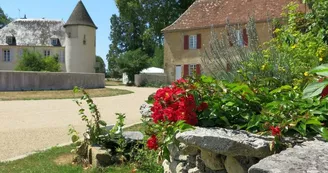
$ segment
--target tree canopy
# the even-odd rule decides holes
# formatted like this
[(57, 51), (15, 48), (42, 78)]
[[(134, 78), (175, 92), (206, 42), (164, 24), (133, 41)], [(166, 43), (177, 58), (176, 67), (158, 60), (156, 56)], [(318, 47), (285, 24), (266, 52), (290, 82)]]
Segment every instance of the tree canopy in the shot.
[(100, 56), (96, 56), (96, 65), (95, 72), (98, 73), (105, 73), (106, 72), (105, 65), (104, 61), (103, 60)]
[(113, 15), (110, 20), (111, 26), (111, 30), (109, 38), (111, 42), (107, 56), (109, 72), (111, 77), (118, 77), (121, 75), (116, 62), (120, 55), (130, 51), (134, 51), (138, 49), (146, 54), (151, 61), (151, 64), (157, 67), (163, 67), (163, 60), (160, 59), (164, 57), (163, 46), (163, 33), (160, 31), (172, 23), (196, 0), (119, 0), (114, 0), (119, 11), (119, 15)]
[(141, 71), (149, 66), (148, 61), (149, 58), (147, 54), (146, 54), (140, 49), (139, 49), (132, 51), (128, 51), (120, 55), (117, 62), (118, 67), (120, 68), (122, 73), (126, 73), (127, 74), (130, 81), (134, 81), (134, 76), (135, 74), (139, 74), (140, 72)]
[(6, 25), (11, 22), (12, 19), (6, 15), (1, 7), (0, 8), (0, 27), (1, 29), (1, 25)]

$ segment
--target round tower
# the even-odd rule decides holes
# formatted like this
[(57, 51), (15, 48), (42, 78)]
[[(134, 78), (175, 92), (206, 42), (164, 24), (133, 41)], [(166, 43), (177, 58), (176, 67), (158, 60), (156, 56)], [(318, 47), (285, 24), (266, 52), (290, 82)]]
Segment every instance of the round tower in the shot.
[(66, 58), (65, 59), (66, 71), (68, 72), (91, 73), (95, 73), (96, 53), (96, 30), (97, 28), (86, 9), (82, 1), (79, 1), (75, 8), (70, 17), (64, 26), (66, 35), (65, 44), (65, 54)]

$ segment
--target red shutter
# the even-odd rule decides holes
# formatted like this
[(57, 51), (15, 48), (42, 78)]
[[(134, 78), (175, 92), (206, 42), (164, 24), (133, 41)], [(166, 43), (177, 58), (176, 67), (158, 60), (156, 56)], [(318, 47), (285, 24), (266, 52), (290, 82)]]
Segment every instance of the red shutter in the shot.
[(243, 41), (245, 46), (248, 46), (248, 37), (246, 28), (244, 28), (243, 31)]
[(201, 49), (201, 34), (197, 34), (197, 49)]
[(201, 66), (202, 65), (198, 64), (196, 66), (196, 73), (197, 75), (201, 75)]
[(189, 48), (189, 37), (190, 36), (186, 35), (184, 37), (184, 50), (188, 50)]
[(184, 74), (183, 72), (184, 76), (185, 77), (189, 76), (189, 65), (184, 65)]

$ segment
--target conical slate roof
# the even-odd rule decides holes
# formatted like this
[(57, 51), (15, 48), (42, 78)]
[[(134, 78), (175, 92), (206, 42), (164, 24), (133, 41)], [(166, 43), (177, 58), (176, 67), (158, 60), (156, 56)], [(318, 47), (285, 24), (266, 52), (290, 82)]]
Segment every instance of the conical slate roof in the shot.
[(70, 17), (64, 26), (65, 27), (71, 25), (82, 25), (89, 26), (93, 27), (97, 29), (97, 28), (90, 16), (85, 7), (82, 1), (80, 0), (73, 11)]

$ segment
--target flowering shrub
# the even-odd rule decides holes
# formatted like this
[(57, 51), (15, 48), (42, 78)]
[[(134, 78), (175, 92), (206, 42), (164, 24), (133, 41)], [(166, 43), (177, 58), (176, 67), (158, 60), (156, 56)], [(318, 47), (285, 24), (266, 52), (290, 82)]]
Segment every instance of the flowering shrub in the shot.
[[(245, 83), (231, 83), (224, 81), (219, 81), (209, 77), (203, 76), (180, 81), (169, 87), (159, 89), (154, 96), (155, 101), (152, 110), (153, 122), (148, 123), (150, 139), (148, 141), (148, 147), (151, 149), (160, 149), (160, 153), (167, 159), (167, 145), (171, 143), (177, 143), (173, 137), (177, 132), (189, 129), (194, 125), (205, 127), (219, 127), (231, 129), (244, 130), (257, 134), (275, 136), (272, 145), (272, 150), (277, 151), (294, 144), (286, 141), (286, 137), (297, 139), (311, 138), (319, 134), (324, 138), (328, 140), (328, 132), (326, 126), (328, 117), (326, 105), (328, 105), (328, 99), (321, 99), (317, 97), (303, 99), (301, 89), (287, 85), (271, 90), (265, 86), (261, 87), (252, 86)], [(328, 79), (326, 85), (328, 85)]]
[(174, 135), (178, 132), (183, 131), (189, 129), (193, 126), (198, 124), (198, 115), (208, 108), (207, 103), (201, 102), (201, 97), (196, 97), (191, 91), (196, 90), (195, 86), (191, 85), (187, 80), (182, 79), (172, 84), (172, 86), (159, 89), (154, 96), (152, 111), (152, 116), (153, 122), (146, 122), (149, 128), (149, 135), (152, 136), (148, 139), (147, 144), (148, 148), (156, 150), (159, 148), (161, 149), (161, 153), (168, 159), (168, 152), (167, 145), (171, 143), (177, 143), (174, 139)]

